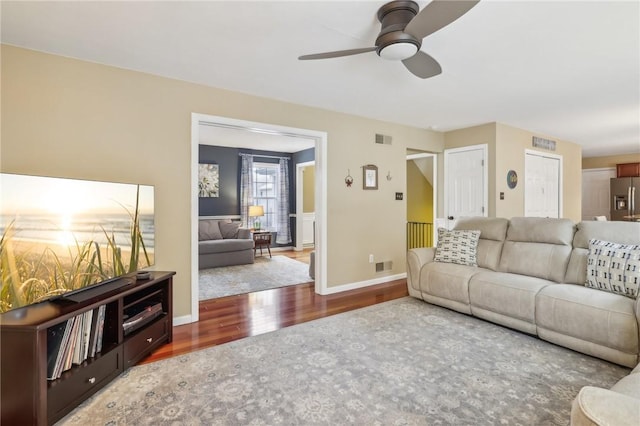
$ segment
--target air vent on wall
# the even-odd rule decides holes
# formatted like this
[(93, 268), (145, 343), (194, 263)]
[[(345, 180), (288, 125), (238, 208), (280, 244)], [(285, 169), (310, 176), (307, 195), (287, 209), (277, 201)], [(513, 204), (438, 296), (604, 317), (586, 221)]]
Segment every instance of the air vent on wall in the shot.
[(375, 264), (375, 268), (376, 272), (380, 272), (387, 271), (392, 269), (392, 261), (385, 261), (383, 262), (378, 262)]
[(375, 143), (378, 144), (382, 144), (391, 145), (392, 143), (392, 137), (387, 135), (377, 134), (375, 136)]

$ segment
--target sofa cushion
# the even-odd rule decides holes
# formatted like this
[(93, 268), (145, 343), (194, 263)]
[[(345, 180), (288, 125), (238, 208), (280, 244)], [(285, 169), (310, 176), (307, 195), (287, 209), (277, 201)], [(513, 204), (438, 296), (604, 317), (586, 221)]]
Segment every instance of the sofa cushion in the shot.
[(638, 295), (638, 290), (640, 283), (640, 245), (631, 245), (615, 243), (608, 241), (592, 239), (589, 245), (589, 253), (587, 261), (587, 274), (585, 286), (619, 294), (635, 299)]
[(435, 296), (439, 298), (451, 300), (469, 306), (469, 296), (468, 285), (470, 278), (481, 270), (480, 268), (450, 263), (431, 262), (424, 265), (420, 273), (420, 291), (425, 294)]
[(457, 220), (453, 230), (480, 230), (481, 234), (478, 243), (476, 259), (479, 267), (490, 269), (495, 271), (498, 267), (509, 221), (504, 218), (474, 217), (467, 218), (465, 217)]
[[(628, 354), (638, 354), (640, 349), (639, 342), (638, 324), (634, 310), (635, 301), (626, 297), (572, 284), (556, 284), (542, 288), (536, 299), (536, 324), (540, 327), (585, 342), (613, 349)], [(571, 345), (560, 343), (571, 348)], [(584, 351), (584, 347), (576, 350)]]
[(464, 265), (473, 266), (477, 266), (476, 253), (479, 237), (481, 232), (478, 230), (449, 230), (442, 228), (438, 228), (438, 243), (436, 248), (435, 257), (436, 262), (454, 263)]
[(499, 267), (499, 271), (527, 275), (561, 283), (564, 279), (571, 252), (574, 229), (574, 223), (567, 219), (558, 219), (527, 217), (518, 217), (510, 220), (507, 236), (503, 249)]
[(211, 240), (199, 242), (199, 254), (204, 254), (221, 253), (245, 250), (253, 250), (253, 240), (247, 239), (225, 239), (221, 240)]
[(515, 217), (510, 219), (509, 226), (507, 232), (507, 241), (514, 241), (551, 244), (571, 246), (575, 230), (574, 223), (568, 219), (545, 218), (533, 217)]
[(543, 279), (514, 274), (489, 271), (483, 271), (473, 276), (469, 282), (469, 296), (472, 314), (479, 317), (500, 323), (504, 325), (534, 334), (536, 333), (535, 320), (535, 314), (536, 296), (541, 289), (549, 285), (556, 285), (551, 282)]
[(229, 222), (225, 223), (221, 222), (220, 227), (221, 232), (224, 239), (233, 239), (237, 238), (238, 234), (238, 230), (242, 222)]
[(222, 239), (223, 237), (220, 231), (219, 224), (220, 220), (210, 219), (200, 219), (199, 222), (199, 234), (198, 232), (199, 241), (210, 240), (215, 240)]
[(637, 244), (640, 239), (640, 222), (616, 222), (582, 221), (576, 227), (577, 229), (574, 238), (572, 251), (564, 282), (569, 283), (584, 285), (586, 281), (587, 260), (589, 252), (589, 241), (592, 239), (597, 239), (613, 241), (623, 244)]

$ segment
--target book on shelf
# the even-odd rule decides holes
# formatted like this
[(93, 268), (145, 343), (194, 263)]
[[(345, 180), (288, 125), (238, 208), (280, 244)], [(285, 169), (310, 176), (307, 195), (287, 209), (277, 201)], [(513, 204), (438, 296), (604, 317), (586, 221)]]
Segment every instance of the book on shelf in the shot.
[(95, 354), (100, 353), (102, 349), (102, 345), (105, 314), (106, 309), (106, 305), (101, 305), (99, 308), (99, 315), (97, 325), (97, 329), (96, 331), (97, 335), (95, 345), (96, 343), (96, 347)]
[(47, 378), (52, 381), (55, 377), (56, 365), (58, 361), (60, 350), (66, 333), (68, 337), (67, 328), (68, 321), (64, 321), (51, 327), (47, 330)]
[(78, 323), (78, 325), (75, 331), (75, 339), (74, 348), (72, 356), (72, 364), (80, 365), (82, 361), (82, 354), (84, 325), (84, 314), (79, 314), (81, 315), (76, 316)]
[(66, 352), (62, 371), (66, 371), (72, 367), (74, 353), (76, 346), (76, 340), (79, 324), (79, 318), (80, 317), (76, 316), (72, 318), (72, 327), (69, 342), (66, 349)]
[(47, 380), (55, 380), (60, 378), (63, 372), (71, 368), (73, 364), (79, 365), (100, 351), (102, 347), (102, 340), (106, 305), (102, 305), (97, 308), (84, 312), (51, 327), (47, 331)]
[(92, 315), (90, 327), (90, 336), (88, 344), (88, 357), (91, 358), (95, 357), (96, 350), (97, 326), (99, 314), (99, 308), (96, 308), (92, 311)]
[(92, 319), (93, 315), (93, 309), (84, 313), (84, 326), (82, 356), (83, 361), (87, 359), (89, 355), (89, 344), (91, 332)]

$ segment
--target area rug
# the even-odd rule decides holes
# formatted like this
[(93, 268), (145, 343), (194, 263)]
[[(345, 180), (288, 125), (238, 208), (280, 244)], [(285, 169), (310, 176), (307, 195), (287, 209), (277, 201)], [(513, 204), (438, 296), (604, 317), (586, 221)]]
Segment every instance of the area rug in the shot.
[(255, 258), (255, 264), (238, 265), (207, 269), (199, 271), (199, 300), (205, 300), (233, 295), (265, 290), (280, 287), (309, 282), (313, 281), (309, 275), (309, 265), (284, 256), (261, 256)]
[(551, 344), (531, 336), (411, 298), (404, 298), (263, 334), (169, 359), (132, 368), (61, 421), (62, 425), (112, 424), (141, 425), (416, 425), (565, 425), (569, 423), (571, 402), (583, 385), (609, 387), (628, 373), (628, 369)]

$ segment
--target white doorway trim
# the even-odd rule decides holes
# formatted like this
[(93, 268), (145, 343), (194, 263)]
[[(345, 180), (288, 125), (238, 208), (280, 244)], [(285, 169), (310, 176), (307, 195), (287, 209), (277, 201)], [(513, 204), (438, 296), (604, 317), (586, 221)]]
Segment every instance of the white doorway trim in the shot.
[[(309, 162), (297, 163), (296, 168), (296, 234), (295, 251), (303, 251), (303, 221), (304, 223), (303, 200), (304, 195), (303, 186), (303, 171), (305, 167), (311, 166), (315, 166), (315, 161), (307, 161)], [(315, 235), (314, 240), (315, 242)]]
[(191, 312), (190, 321), (181, 321), (182, 324), (189, 322), (195, 322), (199, 320), (198, 275), (198, 222), (199, 218), (198, 203), (198, 166), (199, 160), (200, 122), (223, 127), (254, 132), (296, 136), (315, 140), (315, 165), (316, 169), (315, 190), (316, 221), (315, 292), (322, 295), (327, 294), (327, 198), (326, 188), (327, 176), (327, 133), (319, 131), (248, 121), (197, 113), (192, 113), (191, 122), (191, 157), (190, 161), (191, 183), (191, 227), (190, 231), (191, 243)]
[[(432, 196), (433, 198), (432, 203), (433, 209), (432, 216), (434, 221), (433, 230), (435, 230), (435, 221), (437, 217), (437, 200), (438, 196), (437, 192), (438, 188), (437, 179), (438, 174), (437, 165), (437, 154), (433, 153), (418, 153), (416, 154), (411, 154), (406, 156), (406, 161), (422, 158), (432, 158), (433, 167), (433, 171), (432, 182), (433, 192)], [(405, 193), (408, 192), (406, 188), (409, 182), (405, 182)]]

